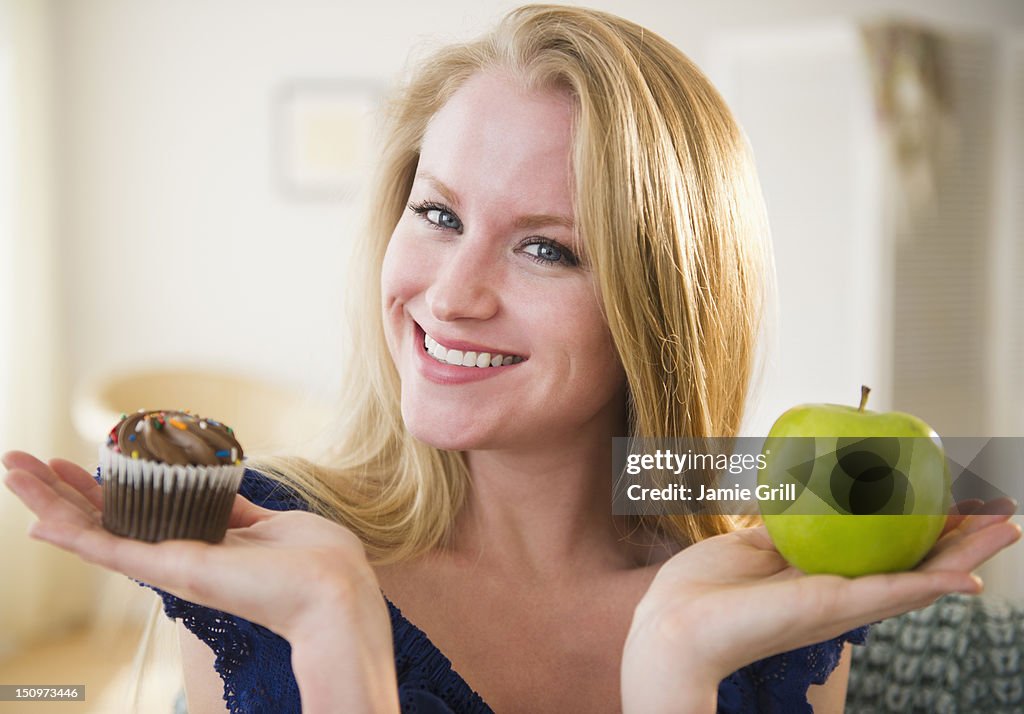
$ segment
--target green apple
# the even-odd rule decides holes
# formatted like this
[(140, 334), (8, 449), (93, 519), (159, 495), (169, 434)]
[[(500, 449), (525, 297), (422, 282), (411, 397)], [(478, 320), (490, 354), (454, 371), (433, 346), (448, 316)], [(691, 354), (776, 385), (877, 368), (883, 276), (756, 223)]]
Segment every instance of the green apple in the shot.
[(785, 412), (774, 424), (764, 445), (765, 466), (758, 473), (759, 484), (774, 488), (794, 483), (797, 497), (789, 501), (758, 501), (763, 519), (776, 548), (790, 564), (807, 573), (831, 573), (850, 577), (912, 569), (928, 553), (942, 532), (950, 502), (950, 475), (939, 437), (925, 422), (910, 414), (897, 412), (879, 413), (865, 410), (869, 389), (863, 386), (860, 407), (825, 404), (800, 405)]

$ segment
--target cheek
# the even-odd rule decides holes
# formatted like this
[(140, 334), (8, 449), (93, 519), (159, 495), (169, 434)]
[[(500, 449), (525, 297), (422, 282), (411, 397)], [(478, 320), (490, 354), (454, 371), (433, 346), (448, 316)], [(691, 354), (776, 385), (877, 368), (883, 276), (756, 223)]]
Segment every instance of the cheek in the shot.
[(414, 242), (404, 236), (401, 222), (393, 234), (385, 254), (381, 272), (381, 293), (385, 318), (396, 309), (400, 310), (402, 306), (422, 290), (426, 275), (422, 256), (415, 255)]
[(562, 302), (564, 315), (570, 317), (571, 323), (567, 326), (562, 320), (563, 328), (552, 335), (553, 339), (565, 339), (570, 336), (574, 377), (592, 386), (594, 398), (600, 401), (622, 388), (625, 383), (625, 373), (600, 307), (596, 304), (593, 291), (589, 289)]
[(625, 385), (625, 373), (607, 328), (601, 323), (601, 339), (594, 341), (587, 350), (588, 358), (588, 371), (593, 383), (605, 385), (604, 395), (608, 395), (618, 391)]
[(381, 268), (380, 283), (383, 327), (388, 347), (392, 358), (397, 363), (406, 304), (413, 299), (417, 291), (417, 271), (410, 268), (414, 263), (408, 254), (408, 241), (403, 240), (397, 228), (388, 245)]

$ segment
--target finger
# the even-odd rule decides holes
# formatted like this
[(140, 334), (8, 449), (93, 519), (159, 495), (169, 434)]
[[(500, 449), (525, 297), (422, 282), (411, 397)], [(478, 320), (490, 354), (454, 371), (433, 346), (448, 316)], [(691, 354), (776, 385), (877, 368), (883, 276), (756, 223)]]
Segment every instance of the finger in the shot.
[[(981, 582), (969, 572), (961, 571), (940, 570), (919, 571), (870, 575), (852, 579), (832, 579), (826, 586), (822, 596), (824, 601), (803, 602), (803, 607), (819, 610), (833, 606), (838, 616), (837, 635), (861, 625), (886, 619), (926, 606), (945, 594), (956, 592), (975, 594), (981, 591)], [(812, 576), (830, 578), (831, 576)]]
[(246, 581), (245, 590), (252, 591), (255, 587), (252, 581), (255, 565), (251, 559), (247, 566), (239, 568), (240, 558), (244, 559), (244, 550), (225, 546), (231, 539), (230, 531), (224, 543), (214, 545), (194, 540), (169, 540), (153, 543), (117, 536), (99, 527), (84, 528), (80, 524), (57, 521), (38, 521), (31, 529), (31, 535), (77, 555), (87, 562), (112, 570), (191, 602), (221, 610), (230, 610), (239, 604), (239, 580)]
[[(961, 528), (961, 524), (973, 522), (971, 517), (984, 515), (1009, 517), (1015, 513), (1017, 508), (1016, 501), (1008, 497), (1002, 497), (986, 502), (979, 499), (968, 499), (957, 503), (951, 508), (942, 532), (943, 535), (951, 531)], [(990, 522), (996, 522), (999, 518), (994, 521), (981, 521), (973, 529), (982, 527)]]
[(49, 460), (49, 465), (61, 478), (65, 482), (81, 494), (98, 509), (102, 510), (103, 504), (102, 487), (97, 483), (92, 474), (73, 462), (58, 458)]
[[(877, 588), (882, 595), (877, 601), (877, 606), (869, 614), (867, 619), (858, 618), (858, 622), (846, 624), (848, 629), (853, 627), (890, 618), (931, 604), (944, 595), (956, 592), (975, 595), (982, 591), (982, 583), (980, 579), (968, 571), (956, 570), (920, 570), (907, 572), (868, 576), (879, 580), (868, 584), (871, 588)], [(864, 592), (853, 597), (867, 597), (867, 587)]]
[(760, 526), (742, 529), (734, 532), (745, 542), (750, 545), (763, 550), (776, 550), (774, 544), (769, 536), (766, 526)]
[(5, 466), (9, 469), (20, 469), (31, 473), (63, 497), (79, 506), (86, 512), (97, 508), (93, 503), (74, 488), (63, 481), (58, 474), (46, 464), (30, 454), (18, 451), (12, 451), (3, 455), (2, 459)]
[(953, 529), (943, 534), (929, 553), (927, 557), (931, 558), (953, 547), (967, 536), (973, 533), (996, 524), (1007, 521), (1011, 516), (1005, 514), (993, 515), (984, 515), (972, 514), (966, 518)]
[(929, 556), (919, 570), (926, 571), (952, 570), (967, 571), (973, 570), (1000, 551), (1019, 540), (1021, 536), (1021, 529), (1019, 525), (1003, 521), (995, 523), (960, 537), (955, 543)]
[(756, 659), (778, 651), (787, 651), (829, 639), (861, 626), (923, 607), (950, 592), (980, 592), (980, 582), (965, 572), (912, 572), (871, 575), (851, 579), (833, 575), (820, 575), (793, 577), (782, 576), (759, 589), (758, 600), (765, 603), (799, 603), (799, 607), (789, 607), (772, 610), (773, 616), (759, 619), (750, 625), (748, 633), (755, 639), (759, 629), (767, 650), (751, 653)]
[(1001, 515), (1012, 515), (1016, 513), (1018, 505), (1016, 501), (1012, 498), (1004, 496), (999, 498), (993, 499), (986, 502), (974, 513), (978, 514)]
[(968, 515), (977, 511), (977, 509), (984, 505), (984, 501), (979, 498), (969, 498), (957, 502), (952, 505), (949, 511), (949, 515)]
[(980, 499), (968, 499), (955, 503), (949, 510), (946, 521), (940, 536), (958, 527), (963, 520), (969, 515), (974, 512), (985, 503)]
[(19, 469), (14, 469), (6, 473), (4, 480), (5, 485), (41, 520), (72, 522), (77, 523), (84, 527), (91, 527), (99, 524), (101, 516), (91, 505), (84, 507), (79, 503), (71, 501), (33, 473)]

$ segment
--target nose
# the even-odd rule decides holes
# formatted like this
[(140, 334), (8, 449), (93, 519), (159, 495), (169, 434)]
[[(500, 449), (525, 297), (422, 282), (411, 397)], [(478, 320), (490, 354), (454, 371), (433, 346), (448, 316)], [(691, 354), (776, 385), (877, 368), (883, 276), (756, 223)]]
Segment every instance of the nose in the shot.
[(500, 300), (499, 279), (495, 264), (498, 259), (491, 251), (484, 249), (469, 237), (464, 235), (458, 245), (450, 246), (436, 272), (433, 281), (425, 295), (427, 306), (436, 320), (449, 322), (461, 319), (488, 319), (497, 312)]

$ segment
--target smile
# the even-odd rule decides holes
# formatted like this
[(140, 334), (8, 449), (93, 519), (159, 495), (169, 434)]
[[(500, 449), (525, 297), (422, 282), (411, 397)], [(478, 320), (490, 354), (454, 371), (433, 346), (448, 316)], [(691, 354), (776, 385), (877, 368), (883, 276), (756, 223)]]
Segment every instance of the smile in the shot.
[(448, 348), (424, 332), (424, 340), (423, 345), (427, 354), (439, 363), (451, 365), (484, 369), (512, 365), (524, 361), (523, 356), (509, 355), (482, 351), (481, 352)]

